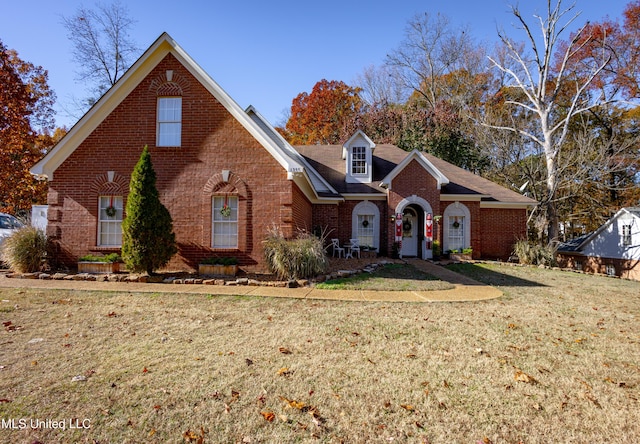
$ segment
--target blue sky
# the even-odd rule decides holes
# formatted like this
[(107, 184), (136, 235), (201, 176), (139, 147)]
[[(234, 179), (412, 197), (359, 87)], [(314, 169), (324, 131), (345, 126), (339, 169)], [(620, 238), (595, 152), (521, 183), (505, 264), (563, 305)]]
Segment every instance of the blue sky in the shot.
[[(143, 52), (163, 32), (167, 32), (244, 108), (252, 104), (273, 124), (280, 123), (293, 98), (303, 91), (310, 91), (315, 83), (321, 79), (338, 80), (351, 84), (367, 66), (383, 64), (386, 55), (402, 41), (407, 22), (418, 12), (443, 13), (455, 24), (468, 25), (476, 40), (492, 46), (497, 38), (496, 28), (501, 26), (510, 36), (521, 38), (520, 34), (512, 27), (513, 19), (508, 6), (519, 2), (506, 0), (418, 0), (381, 1), (326, 0), (319, 2), (281, 0), (263, 1), (200, 1), (136, 0), (123, 2), (129, 10), (129, 15), (137, 21), (132, 37)], [(71, 104), (71, 97), (84, 98), (83, 86), (75, 81), (75, 66), (71, 59), (72, 46), (61, 23), (61, 16), (72, 16), (80, 5), (91, 8), (96, 2), (76, 0), (30, 0), (22, 2), (7, 2), (3, 7), (0, 38), (7, 47), (17, 50), (22, 59), (42, 66), (49, 71), (49, 85), (57, 94), (57, 125), (72, 125), (74, 120), (66, 116), (62, 106)], [(600, 21), (606, 16), (618, 20), (629, 0), (577, 0), (576, 11), (583, 11), (577, 22)], [(520, 0), (521, 9), (530, 16), (536, 11), (543, 13), (546, 0)]]

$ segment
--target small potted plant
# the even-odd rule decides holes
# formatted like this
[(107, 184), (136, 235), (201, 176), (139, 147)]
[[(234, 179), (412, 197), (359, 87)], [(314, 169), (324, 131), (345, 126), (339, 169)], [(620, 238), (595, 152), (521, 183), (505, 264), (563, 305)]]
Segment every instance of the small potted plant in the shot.
[(105, 255), (97, 255), (89, 254), (78, 259), (78, 273), (116, 273), (120, 271), (120, 265), (122, 261), (121, 257), (116, 253), (113, 253)]
[(434, 240), (432, 244), (433, 258), (435, 260), (439, 260), (441, 255), (441, 248), (440, 243), (438, 240)]
[(234, 257), (211, 257), (202, 260), (199, 264), (198, 269), (199, 274), (204, 275), (212, 275), (235, 276), (238, 270), (238, 260)]

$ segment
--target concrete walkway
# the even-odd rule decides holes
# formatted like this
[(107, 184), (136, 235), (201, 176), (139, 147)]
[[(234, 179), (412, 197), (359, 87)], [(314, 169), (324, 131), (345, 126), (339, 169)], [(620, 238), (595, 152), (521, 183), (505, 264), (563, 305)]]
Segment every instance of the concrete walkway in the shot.
[(158, 283), (139, 283), (51, 280), (7, 278), (5, 274), (0, 274), (0, 288), (26, 288), (126, 292), (169, 293), (194, 294), (237, 295), (350, 301), (420, 302), (457, 302), (487, 300), (500, 297), (503, 293), (494, 287), (485, 285), (427, 261), (412, 259), (407, 261), (427, 273), (454, 284), (455, 288), (450, 290), (422, 291), (375, 291), (353, 290), (324, 290), (313, 287), (289, 288), (281, 288), (257, 286), (216, 286), (197, 284), (187, 284), (177, 285)]

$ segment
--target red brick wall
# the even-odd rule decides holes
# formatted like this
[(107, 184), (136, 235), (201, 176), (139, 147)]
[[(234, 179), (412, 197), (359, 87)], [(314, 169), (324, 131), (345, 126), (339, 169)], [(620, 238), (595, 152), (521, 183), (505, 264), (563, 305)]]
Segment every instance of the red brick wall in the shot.
[(607, 265), (615, 266), (615, 275), (624, 278), (640, 281), (640, 261), (621, 259), (563, 254), (558, 254), (557, 259), (559, 267), (581, 270), (587, 273), (603, 274), (607, 274)]
[(478, 239), (480, 246), (480, 253), (483, 258), (507, 260), (513, 251), (513, 246), (518, 239), (526, 238), (527, 220), (527, 211), (524, 209), (492, 209), (486, 208), (480, 210), (479, 216), (480, 222), (479, 227), (480, 231)]
[(313, 207), (311, 203), (297, 185), (293, 183), (292, 192), (292, 202), (291, 206), (292, 210), (292, 227), (294, 231), (301, 230), (312, 232), (313, 228)]
[[(428, 202), (431, 206), (434, 215), (441, 214), (440, 203), (440, 190), (437, 189), (437, 180), (432, 176), (414, 159), (406, 166), (400, 174), (393, 179), (389, 193), (388, 199), (389, 213), (388, 218), (392, 215), (396, 207), (403, 199), (413, 195), (420, 197)], [(391, 254), (393, 244), (395, 240), (395, 224), (389, 223), (386, 230), (387, 244), (387, 251)]]
[[(57, 239), (60, 261), (72, 266), (79, 256), (96, 250), (98, 199), (96, 184), (108, 171), (113, 171), (127, 183), (144, 145), (148, 145), (158, 180), (157, 185), (161, 200), (169, 208), (180, 251), (169, 266), (175, 268), (195, 267), (199, 259), (216, 254), (240, 257), (242, 265), (260, 265), (262, 261), (262, 238), (271, 224), (278, 224), (286, 231), (293, 231), (293, 226), (311, 224), (311, 204), (300, 199), (301, 192), (286, 177), (286, 171), (269, 154), (172, 55), (168, 55), (96, 129), (55, 172), (51, 182), (48, 201), (51, 215), (49, 233)], [(156, 104), (158, 92), (164, 88), (166, 70), (174, 70), (171, 92), (182, 92), (182, 146), (178, 148), (156, 147)], [(220, 191), (239, 196), (239, 248), (221, 252), (211, 250), (211, 195)], [(221, 170), (231, 170), (233, 179), (231, 184), (220, 183)]]

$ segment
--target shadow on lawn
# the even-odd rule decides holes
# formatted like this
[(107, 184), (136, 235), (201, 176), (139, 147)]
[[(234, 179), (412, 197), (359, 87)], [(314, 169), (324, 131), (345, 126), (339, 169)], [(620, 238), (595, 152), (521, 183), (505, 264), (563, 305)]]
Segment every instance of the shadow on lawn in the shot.
[(544, 287), (548, 286), (543, 283), (520, 278), (512, 275), (502, 273), (471, 263), (450, 264), (445, 268), (485, 284), (493, 286), (533, 287)]

